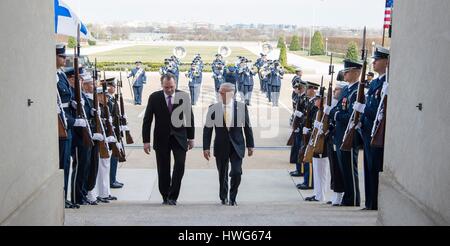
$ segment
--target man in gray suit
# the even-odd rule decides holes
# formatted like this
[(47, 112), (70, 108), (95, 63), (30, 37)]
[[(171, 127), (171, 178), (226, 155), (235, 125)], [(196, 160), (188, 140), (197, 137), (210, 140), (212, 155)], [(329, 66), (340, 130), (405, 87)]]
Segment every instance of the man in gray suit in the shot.
[[(244, 103), (238, 102), (234, 99), (235, 91), (235, 86), (230, 83), (223, 83), (220, 87), (219, 91), (220, 95), (220, 102), (211, 105), (209, 108), (205, 126), (203, 132), (203, 153), (205, 158), (209, 160), (211, 156), (210, 151), (210, 147), (213, 130), (215, 127), (214, 154), (219, 174), (220, 190), (220, 198), (223, 205), (228, 204), (228, 190), (230, 189), (229, 200), (229, 206), (237, 206), (236, 200), (239, 184), (240, 186), (242, 171), (242, 161), (245, 155), (245, 148), (247, 147), (249, 157), (253, 155), (254, 142), (252, 128), (251, 129), (247, 106)], [(231, 169), (230, 174), (231, 180), (229, 189), (228, 182), (228, 171), (229, 163), (231, 163)]]

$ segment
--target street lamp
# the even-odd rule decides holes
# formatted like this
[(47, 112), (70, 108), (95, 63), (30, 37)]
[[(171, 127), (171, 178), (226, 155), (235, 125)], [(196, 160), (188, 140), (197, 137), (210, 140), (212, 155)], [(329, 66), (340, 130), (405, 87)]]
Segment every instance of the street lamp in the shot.
[(326, 55), (328, 55), (328, 37), (326, 37), (325, 41), (326, 39), (326, 45), (325, 43), (326, 49)]

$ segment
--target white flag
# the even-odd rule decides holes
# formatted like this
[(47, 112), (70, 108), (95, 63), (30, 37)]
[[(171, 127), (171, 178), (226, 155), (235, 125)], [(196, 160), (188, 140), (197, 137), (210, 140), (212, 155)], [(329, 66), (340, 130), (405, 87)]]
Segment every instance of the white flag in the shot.
[(77, 32), (78, 24), (80, 24), (80, 32), (81, 38), (88, 39), (92, 40), (93, 39), (89, 32), (87, 28), (79, 19), (75, 13), (71, 10), (69, 6), (65, 4), (62, 0), (54, 0), (55, 20), (55, 33), (74, 37), (77, 38)]

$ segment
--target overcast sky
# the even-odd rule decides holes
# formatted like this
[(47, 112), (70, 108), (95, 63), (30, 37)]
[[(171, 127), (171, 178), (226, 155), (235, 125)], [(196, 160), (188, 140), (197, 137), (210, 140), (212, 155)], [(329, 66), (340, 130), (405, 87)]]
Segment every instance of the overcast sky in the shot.
[(162, 0), (64, 0), (80, 17), (84, 23), (108, 23), (128, 21), (153, 21), (157, 22), (186, 21), (190, 22), (197, 21), (207, 22), (215, 24), (255, 23), (274, 24), (293, 24), (301, 26), (308, 26), (314, 24), (314, 18), (317, 26), (330, 26), (361, 27), (365, 25), (371, 28), (381, 28), (383, 23), (385, 0), (255, 0)]

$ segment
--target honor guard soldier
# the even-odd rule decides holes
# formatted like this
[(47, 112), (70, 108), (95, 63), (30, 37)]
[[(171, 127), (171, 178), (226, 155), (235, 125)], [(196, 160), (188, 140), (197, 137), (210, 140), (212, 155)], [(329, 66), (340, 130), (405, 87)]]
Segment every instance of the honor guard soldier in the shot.
[(83, 125), (84, 121), (79, 119), (75, 119), (75, 115), (71, 108), (71, 102), (74, 97), (74, 93), (64, 72), (63, 67), (65, 66), (66, 58), (66, 47), (62, 44), (56, 44), (56, 50), (57, 86), (58, 98), (60, 101), (62, 109), (61, 113), (63, 118), (66, 123), (66, 131), (67, 135), (66, 138), (59, 138), (59, 161), (60, 169), (64, 169), (64, 188), (65, 204), (65, 208), (76, 208), (76, 205), (67, 200), (68, 184), (69, 180), (70, 164), (71, 149), (72, 139), (72, 130), (75, 125)]
[[(93, 146), (84, 142), (83, 139), (83, 132), (81, 127), (75, 127), (73, 130), (73, 135), (71, 152), (72, 160), (71, 190), (71, 202), (77, 205), (85, 205), (89, 204), (86, 195), (87, 194), (86, 187), (86, 173), (89, 168), (91, 151)], [(90, 124), (92, 118), (91, 114), (92, 106), (89, 102), (85, 92), (81, 91), (81, 102), (83, 106), (83, 114), (85, 118), (86, 127), (92, 128)], [(84, 83), (83, 78), (89, 79), (85, 71), (81, 66), (79, 69), (79, 81), (75, 81), (75, 69), (71, 67), (65, 70), (66, 77), (68, 78), (69, 82), (73, 89), (75, 83)], [(72, 101), (72, 107), (73, 111), (76, 111), (77, 106), (75, 101)], [(89, 134), (91, 135), (91, 131), (89, 130)]]
[[(112, 155), (110, 159), (110, 188), (113, 189), (119, 189), (123, 187), (125, 185), (122, 183), (117, 181), (117, 171), (119, 159), (116, 156)], [(111, 78), (106, 79), (107, 88), (107, 92), (108, 106), (111, 113), (114, 112), (114, 108), (118, 102), (115, 100), (114, 96), (116, 92), (116, 88), (117, 86), (116, 82), (116, 78), (113, 77)], [(116, 135), (120, 134), (120, 130), (119, 129), (115, 129)]]
[[(327, 144), (326, 148), (329, 160), (330, 166), (330, 176), (331, 178), (330, 183), (330, 187), (333, 192), (333, 196), (331, 201), (331, 205), (336, 206), (340, 206), (344, 192), (344, 185), (343, 178), (340, 167), (338, 162), (336, 150), (334, 146), (335, 130), (335, 122), (329, 120), (329, 126), (328, 133), (324, 133), (327, 135)], [(330, 107), (325, 106), (324, 113), (327, 115), (324, 117), (328, 117), (332, 108), (336, 107), (341, 94), (342, 90), (348, 83), (338, 80), (334, 89), (333, 94), (332, 102)]]
[(142, 66), (142, 62), (140, 61), (135, 62), (136, 66), (131, 72), (128, 76), (128, 78), (133, 77), (133, 83), (132, 83), (134, 95), (134, 104), (137, 105), (141, 105), (142, 103), (142, 98), (143, 86), (147, 83), (147, 79), (144, 67), (143, 69)]
[(293, 78), (291, 84), (292, 82), (293, 91), (292, 93), (293, 109), (295, 111), (296, 102), (297, 102), (298, 93), (296, 93), (295, 89), (295, 85), (299, 83), (304, 83), (302, 79), (303, 72), (301, 68), (300, 69), (299, 67), (295, 69), (295, 75)]
[(329, 116), (331, 120), (335, 122), (335, 130), (334, 143), (340, 169), (343, 176), (344, 186), (344, 195), (342, 201), (341, 206), (360, 206), (360, 197), (358, 175), (358, 167), (357, 163), (358, 159), (358, 148), (355, 143), (359, 136), (356, 133), (355, 136), (352, 151), (344, 151), (340, 148), (343, 142), (344, 136), (353, 112), (353, 106), (357, 98), (357, 91), (362, 67), (361, 63), (348, 60), (344, 60), (344, 80), (348, 82), (348, 86), (344, 87), (337, 105), (331, 111)]
[(294, 177), (298, 177), (303, 176), (302, 162), (300, 162), (298, 157), (300, 149), (302, 145), (302, 130), (304, 122), (305, 110), (306, 103), (307, 99), (306, 94), (306, 84), (304, 81), (300, 81), (294, 85), (294, 90), (297, 95), (297, 100), (294, 111), (293, 116), (292, 126), (293, 134), (293, 143), (291, 148), (290, 159), (290, 163), (296, 164), (296, 170), (291, 172), (290, 171), (290, 175)]
[(372, 132), (374, 122), (377, 117), (378, 108), (382, 100), (382, 95), (383, 85), (386, 80), (386, 72), (389, 65), (389, 50), (382, 47), (376, 47), (376, 48), (373, 58), (374, 60), (373, 65), (374, 71), (378, 73), (379, 77), (370, 83), (368, 93), (367, 91), (366, 104), (362, 107), (364, 108), (361, 120), (362, 124), (362, 132), (364, 147), (364, 165), (365, 203), (365, 209), (370, 210), (377, 210), (379, 173), (382, 171), (383, 161), (383, 148), (373, 147), (371, 146)]
[(279, 61), (275, 61), (273, 65), (273, 69), (272, 70), (270, 83), (271, 89), (271, 94), (272, 104), (274, 107), (278, 107), (279, 103), (279, 99), (281, 86), (281, 80), (283, 79), (284, 71), (284, 70)]
[[(314, 116), (318, 108), (315, 105), (316, 91), (321, 85), (311, 82), (307, 81), (309, 82), (305, 82), (307, 86), (305, 102), (304, 121), (301, 132), (302, 132), (302, 141), (301, 150), (305, 151), (307, 145), (312, 131), (312, 127), (314, 122)], [(304, 178), (303, 183), (297, 184), (297, 188), (303, 190), (308, 190), (314, 188), (312, 168), (312, 163), (304, 162), (300, 159), (299, 162), (303, 162), (303, 170)]]

